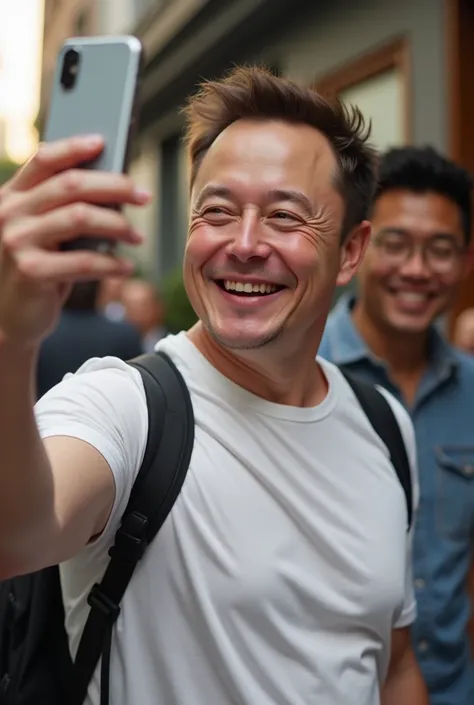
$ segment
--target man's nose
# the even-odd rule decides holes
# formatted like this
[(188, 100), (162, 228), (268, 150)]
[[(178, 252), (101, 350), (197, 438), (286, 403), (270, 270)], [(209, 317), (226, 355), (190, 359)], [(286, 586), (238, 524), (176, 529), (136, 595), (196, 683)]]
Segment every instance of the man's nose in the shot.
[(235, 234), (227, 249), (229, 255), (234, 257), (243, 263), (253, 258), (265, 259), (269, 256), (271, 249), (269, 245), (263, 238), (262, 226), (259, 215), (254, 211), (244, 213), (236, 228)]
[(420, 247), (416, 247), (410, 254), (400, 268), (400, 274), (409, 277), (425, 279), (431, 275), (431, 271), (426, 261), (426, 258), (424, 253)]

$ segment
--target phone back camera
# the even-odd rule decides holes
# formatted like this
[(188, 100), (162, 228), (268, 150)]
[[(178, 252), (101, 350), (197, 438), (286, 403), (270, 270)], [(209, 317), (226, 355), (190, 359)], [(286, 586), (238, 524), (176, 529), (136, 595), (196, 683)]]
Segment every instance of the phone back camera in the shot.
[(78, 74), (80, 59), (79, 53), (73, 49), (69, 49), (64, 56), (63, 64), (60, 82), (62, 86), (65, 90), (71, 90), (74, 86), (76, 82)]

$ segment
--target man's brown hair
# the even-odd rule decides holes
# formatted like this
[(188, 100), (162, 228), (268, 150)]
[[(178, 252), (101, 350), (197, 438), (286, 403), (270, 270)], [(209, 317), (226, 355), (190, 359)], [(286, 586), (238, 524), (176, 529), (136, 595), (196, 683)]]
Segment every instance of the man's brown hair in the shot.
[(344, 105), (338, 100), (329, 102), (314, 90), (300, 86), (289, 80), (275, 76), (266, 69), (258, 67), (237, 67), (222, 80), (203, 83), (184, 109), (186, 124), (185, 140), (190, 162), (192, 187), (203, 158), (217, 137), (230, 125), (240, 119), (277, 119), (291, 123), (308, 124), (326, 136), (334, 151), (339, 165), (337, 185), (346, 203), (346, 210), (343, 235), (367, 217), (375, 188), (374, 163), (375, 152), (367, 142), (370, 134), (370, 124), (366, 123), (362, 114), (358, 108)]

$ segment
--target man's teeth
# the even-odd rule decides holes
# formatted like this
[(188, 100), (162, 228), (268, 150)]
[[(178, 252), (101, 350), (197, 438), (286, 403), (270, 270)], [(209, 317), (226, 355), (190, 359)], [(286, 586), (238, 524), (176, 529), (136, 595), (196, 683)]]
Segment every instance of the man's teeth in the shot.
[(398, 291), (396, 295), (400, 299), (409, 303), (423, 303), (427, 301), (429, 297), (428, 295), (424, 293), (403, 291)]
[(233, 291), (246, 293), (269, 294), (273, 293), (277, 290), (277, 286), (270, 284), (261, 283), (261, 284), (256, 283), (254, 284), (247, 282), (246, 283), (227, 280), (224, 281), (224, 288), (228, 291)]

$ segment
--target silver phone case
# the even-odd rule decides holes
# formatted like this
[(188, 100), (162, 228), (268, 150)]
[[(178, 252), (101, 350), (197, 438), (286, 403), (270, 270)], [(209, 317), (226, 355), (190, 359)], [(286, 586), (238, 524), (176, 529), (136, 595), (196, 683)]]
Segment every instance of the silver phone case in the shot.
[[(43, 137), (44, 141), (52, 141), (77, 135), (100, 134), (105, 139), (105, 147), (102, 154), (88, 167), (113, 172), (123, 172), (127, 167), (131, 131), (136, 118), (138, 85), (142, 59), (142, 47), (139, 40), (134, 36), (74, 37), (66, 41), (59, 54), (55, 70), (50, 106)], [(69, 49), (74, 49), (81, 55), (75, 86), (67, 91), (61, 84), (61, 75), (64, 56)]]

